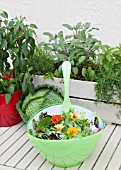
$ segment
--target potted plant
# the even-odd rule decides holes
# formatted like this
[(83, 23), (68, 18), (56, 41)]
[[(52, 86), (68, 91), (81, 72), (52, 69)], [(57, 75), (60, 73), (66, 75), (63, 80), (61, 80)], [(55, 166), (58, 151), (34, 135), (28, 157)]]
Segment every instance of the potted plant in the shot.
[(16, 104), (21, 96), (22, 97), (29, 93), (27, 92), (33, 93), (34, 91), (34, 86), (32, 82), (31, 72), (32, 68), (28, 66), (29, 60), (33, 54), (35, 46), (35, 38), (36, 32), (35, 34), (34, 28), (38, 28), (33, 24), (27, 25), (25, 22), (26, 18), (24, 17), (17, 18), (17, 17), (10, 20), (8, 19), (8, 15), (6, 11), (1, 11), (0, 14), (0, 126), (11, 126), (16, 124), (20, 122), (21, 118), (18, 113), (16, 109)]
[[(96, 110), (103, 119), (107, 122), (113, 123), (117, 123), (121, 124), (120, 113), (121, 100), (120, 89), (120, 65), (121, 51), (120, 44), (117, 48), (112, 48), (106, 45), (102, 45), (101, 41), (97, 40), (92, 34), (92, 30), (99, 30), (91, 27), (90, 23), (83, 24), (78, 22), (75, 26), (72, 26), (67, 24), (63, 24), (63, 26), (69, 29), (73, 33), (66, 35), (61, 31), (57, 34), (54, 35), (49, 32), (43, 33), (49, 37), (49, 41), (45, 43), (46, 42), (41, 43), (41, 50), (46, 51), (46, 58), (51, 60), (52, 66), (54, 63), (54, 72), (40, 73), (40, 75), (44, 75), (44, 77), (40, 77), (36, 76), (34, 78), (34, 84), (37, 85), (41, 83), (48, 83), (52, 84), (57, 85), (62, 88), (64, 88), (63, 84), (59, 82), (61, 82), (62, 72), (61, 67), (61, 63), (66, 60), (70, 61), (72, 66), (72, 70), (70, 84), (70, 95), (72, 98), (73, 103), (80, 104), (93, 110)], [(47, 79), (43, 78), (51, 78), (53, 77), (60, 77), (58, 78), (54, 78), (54, 81)], [(112, 80), (111, 77), (111, 72), (113, 72)], [(94, 104), (98, 101), (97, 105)], [(34, 71), (33, 74), (37, 74)], [(110, 82), (108, 86), (107, 85), (108, 82)], [(113, 70), (116, 69), (115, 73)], [(112, 105), (115, 103), (117, 105)], [(41, 54), (40, 59), (41, 61)], [(36, 64), (39, 65), (39, 63)]]

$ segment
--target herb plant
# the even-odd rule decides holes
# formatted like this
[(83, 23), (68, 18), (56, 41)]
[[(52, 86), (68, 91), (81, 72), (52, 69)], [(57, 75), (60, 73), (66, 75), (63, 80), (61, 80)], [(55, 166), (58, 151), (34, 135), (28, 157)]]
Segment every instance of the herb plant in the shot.
[(36, 34), (33, 28), (37, 28), (36, 25), (32, 24), (29, 25), (25, 23), (26, 18), (24, 17), (17, 18), (17, 17), (10, 20), (8, 19), (8, 15), (6, 11), (1, 11), (0, 14), (0, 94), (6, 94), (6, 100), (7, 104), (9, 102), (11, 98), (11, 94), (21, 89), (25, 95), (29, 92), (33, 93), (34, 91), (34, 86), (32, 83), (31, 73), (32, 67), (28, 67), (30, 66), (28, 64), (30, 59), (34, 52), (35, 44), (35, 38)]
[(37, 45), (34, 51), (34, 53), (31, 58), (29, 62), (29, 66), (32, 67), (33, 67), (32, 73), (38, 75), (46, 75), (47, 73), (49, 74), (50, 72), (50, 74), (54, 72), (54, 61), (49, 58), (48, 55), (48, 51), (43, 49), (42, 48), (41, 43)]
[(56, 62), (55, 66), (56, 68), (54, 75), (54, 76), (59, 77), (63, 76), (62, 75), (61, 69), (61, 65), (63, 61), (67, 60), (71, 62), (72, 68), (71, 78), (80, 79), (93, 80), (95, 76), (95, 70), (97, 57), (97, 53), (99, 49), (99, 47), (100, 41), (93, 37), (94, 36), (90, 33), (94, 30), (99, 30), (96, 28), (92, 28), (90, 24), (91, 23), (87, 23), (83, 24), (80, 22), (73, 26), (66, 24), (64, 24), (62, 25), (72, 32), (68, 35), (64, 35), (63, 31), (61, 31), (58, 33), (54, 35), (49, 32), (45, 32), (44, 35), (47, 35), (49, 38), (49, 42), (45, 43), (43, 43), (44, 48), (49, 51), (49, 54), (50, 58), (54, 59)]
[(89, 121), (86, 117), (85, 119), (85, 113), (83, 112), (80, 113), (80, 116), (78, 116), (78, 114), (74, 112), (74, 109), (70, 109), (69, 112), (63, 112), (62, 115), (57, 114), (59, 115), (50, 116), (47, 112), (45, 113), (42, 112), (39, 117), (39, 121), (35, 121), (37, 120), (33, 119), (33, 129), (31, 129), (30, 128), (29, 133), (35, 137), (42, 139), (51, 140), (63, 140), (68, 139), (83, 138), (83, 137), (91, 135), (100, 131), (101, 130), (98, 126), (98, 119), (99, 118), (95, 117), (94, 122)]
[[(121, 108), (121, 43), (118, 47), (114, 48), (112, 48), (106, 45), (101, 47), (102, 51), (100, 51), (99, 56), (99, 66), (96, 75), (96, 81), (97, 83), (95, 87), (97, 100), (98, 102), (101, 101), (106, 101), (107, 103), (116, 104)], [(121, 112), (118, 112), (120, 113), (116, 116), (120, 117), (121, 116)]]

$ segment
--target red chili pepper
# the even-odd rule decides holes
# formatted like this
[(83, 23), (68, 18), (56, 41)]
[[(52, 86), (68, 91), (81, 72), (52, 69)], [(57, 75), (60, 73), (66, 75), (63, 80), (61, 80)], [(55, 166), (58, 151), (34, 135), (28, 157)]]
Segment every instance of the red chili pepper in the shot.
[(19, 29), (18, 30), (19, 32), (23, 30), (22, 29), (19, 25)]
[(9, 78), (8, 74), (4, 75), (6, 76), (1, 76), (5, 79), (8, 80)]
[(10, 78), (14, 78), (14, 73), (13, 71), (10, 75)]

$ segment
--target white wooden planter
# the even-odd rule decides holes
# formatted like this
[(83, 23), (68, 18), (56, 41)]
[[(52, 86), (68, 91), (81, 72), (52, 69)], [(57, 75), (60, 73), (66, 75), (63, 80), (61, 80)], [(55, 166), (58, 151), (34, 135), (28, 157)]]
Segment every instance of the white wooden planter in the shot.
[[(96, 100), (94, 87), (96, 83), (94, 82), (83, 81), (75, 80), (70, 80), (70, 97), (73, 104), (78, 104), (91, 110), (97, 112), (97, 113), (105, 122), (110, 123), (114, 123), (121, 124), (121, 117), (119, 120), (115, 114), (119, 112), (119, 107), (115, 105), (109, 104), (103, 103), (105, 102), (101, 102), (97, 104), (95, 104), (95, 102)], [(59, 78), (54, 78), (54, 80), (49, 79), (45, 79), (41, 76), (35, 76), (33, 79), (35, 86), (42, 84), (50, 84), (55, 85), (61, 87), (64, 91), (64, 85), (65, 84), (61, 83), (63, 79)]]

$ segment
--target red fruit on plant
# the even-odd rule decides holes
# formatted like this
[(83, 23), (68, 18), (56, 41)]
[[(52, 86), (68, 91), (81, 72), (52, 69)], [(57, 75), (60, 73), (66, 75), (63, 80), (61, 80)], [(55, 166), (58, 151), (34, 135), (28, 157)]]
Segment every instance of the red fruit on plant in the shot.
[(4, 75), (6, 76), (1, 76), (5, 79), (8, 80), (9, 78), (8, 74)]
[(0, 21), (1, 22), (2, 22), (1, 18)]
[(10, 78), (14, 78), (14, 73), (13, 71), (10, 75)]
[(19, 29), (18, 30), (19, 32), (23, 30), (22, 29), (19, 25)]

